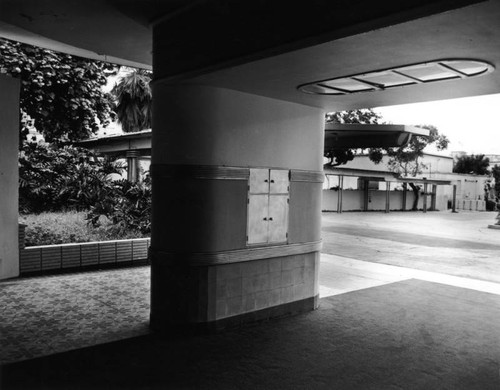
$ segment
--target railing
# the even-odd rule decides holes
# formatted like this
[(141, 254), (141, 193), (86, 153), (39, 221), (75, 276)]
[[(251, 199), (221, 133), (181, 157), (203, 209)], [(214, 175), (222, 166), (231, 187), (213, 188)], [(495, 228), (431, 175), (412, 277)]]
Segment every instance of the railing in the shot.
[(141, 238), (136, 239), (97, 242), (64, 244), (58, 245), (35, 246), (23, 248), (20, 244), (20, 275), (23, 276), (36, 273), (44, 273), (61, 271), (80, 270), (92, 268), (132, 265), (148, 264), (148, 249), (150, 245), (150, 238)]

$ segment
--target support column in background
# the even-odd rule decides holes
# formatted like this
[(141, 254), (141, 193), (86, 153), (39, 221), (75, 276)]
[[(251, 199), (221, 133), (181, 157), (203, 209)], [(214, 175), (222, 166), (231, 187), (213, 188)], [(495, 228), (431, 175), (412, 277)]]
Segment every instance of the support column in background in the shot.
[(368, 211), (369, 197), (369, 180), (363, 180), (364, 185), (363, 188), (363, 195), (364, 211)]
[(437, 197), (437, 185), (435, 185), (433, 184), (431, 188), (432, 188), (431, 199), (431, 206), (430, 210), (435, 211), (436, 211)]
[(453, 193), (452, 208), (452, 212), (454, 213), (458, 212), (456, 210), (456, 200), (457, 190), (457, 186), (455, 183), (453, 186)]
[(402, 207), (402, 211), (406, 211), (407, 197), (407, 183), (403, 183), (403, 194)]
[(427, 211), (427, 199), (428, 193), (427, 195), (428, 188), (428, 184), (426, 183), (424, 183), (423, 198), (423, 212), (426, 213)]
[(19, 254), (18, 231), (18, 195), (19, 177), (18, 171), (19, 113), (20, 81), (0, 74), (0, 135), (1, 139), (0, 148), (0, 260), (0, 279), (11, 278), (19, 275)]
[[(192, 85), (172, 85), (156, 82), (153, 87), (154, 103), (152, 154), (153, 206), (151, 255), (152, 277), (151, 327), (158, 330), (181, 329), (213, 330), (256, 320), (315, 309), (318, 303), (318, 274), (321, 234), (321, 197), (323, 176), (322, 165), (324, 130), (324, 113), (319, 109), (220, 88)], [(281, 187), (275, 199), (269, 187), (264, 188), (261, 201), (269, 200), (260, 210), (265, 213), (259, 217), (250, 206), (251, 188), (262, 175), (261, 185), (266, 186), (273, 182), (273, 172)], [(262, 221), (264, 229), (257, 243), (248, 238), (254, 221)], [(280, 215), (280, 228), (275, 227), (276, 215), (266, 214), (267, 207)], [(288, 195), (288, 201), (272, 203)]]
[(389, 213), (390, 211), (390, 182), (386, 182), (386, 196), (385, 209), (385, 213)]
[(339, 183), (338, 190), (338, 196), (337, 213), (342, 213), (343, 203), (343, 188), (344, 176), (342, 175), (341, 174), (338, 178)]
[(139, 178), (139, 151), (137, 150), (127, 150), (126, 152), (127, 164), (127, 180), (131, 181), (132, 182), (137, 182)]

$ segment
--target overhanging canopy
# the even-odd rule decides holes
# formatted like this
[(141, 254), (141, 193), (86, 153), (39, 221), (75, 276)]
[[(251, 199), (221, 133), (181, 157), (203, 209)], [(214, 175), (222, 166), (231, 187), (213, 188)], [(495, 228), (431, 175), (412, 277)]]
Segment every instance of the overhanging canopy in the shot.
[(133, 150), (138, 151), (140, 155), (147, 156), (151, 156), (151, 129), (141, 131), (101, 137), (98, 137), (84, 140), (74, 143), (78, 146), (90, 149), (106, 155), (117, 155), (115, 156), (123, 155), (128, 151)]
[(372, 181), (394, 181), (397, 179), (395, 173), (384, 171), (379, 171), (363, 169), (343, 168), (336, 167), (332, 168), (325, 167), (325, 175), (332, 175), (343, 176), (358, 177)]
[(414, 135), (428, 136), (430, 131), (413, 126), (381, 124), (345, 124), (327, 123), (325, 129), (325, 151), (336, 149), (354, 148), (387, 147), (397, 147), (402, 146), (409, 142), (413, 134)]

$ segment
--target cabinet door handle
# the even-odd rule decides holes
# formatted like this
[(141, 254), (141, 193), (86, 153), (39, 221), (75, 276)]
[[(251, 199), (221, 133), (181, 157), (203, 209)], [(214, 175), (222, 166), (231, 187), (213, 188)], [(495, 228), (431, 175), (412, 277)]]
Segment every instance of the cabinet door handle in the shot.
[(269, 221), (272, 221), (274, 219), (271, 217), (270, 216)]
[(263, 181), (266, 183), (269, 181), (266, 179)]
[(265, 221), (269, 220), (265, 217), (262, 219)]
[(276, 181), (272, 180), (269, 182), (273, 183)]

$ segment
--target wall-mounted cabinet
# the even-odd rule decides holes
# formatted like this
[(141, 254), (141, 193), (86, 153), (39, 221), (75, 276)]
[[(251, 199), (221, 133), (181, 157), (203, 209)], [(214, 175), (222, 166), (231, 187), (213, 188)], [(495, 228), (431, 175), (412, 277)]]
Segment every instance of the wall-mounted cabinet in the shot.
[(289, 185), (289, 170), (261, 169), (251, 169), (249, 179), (247, 239), (248, 245), (261, 244), (286, 243), (288, 234)]

